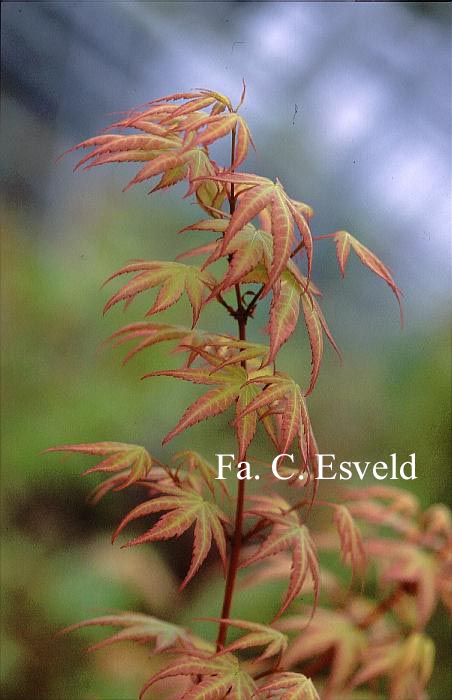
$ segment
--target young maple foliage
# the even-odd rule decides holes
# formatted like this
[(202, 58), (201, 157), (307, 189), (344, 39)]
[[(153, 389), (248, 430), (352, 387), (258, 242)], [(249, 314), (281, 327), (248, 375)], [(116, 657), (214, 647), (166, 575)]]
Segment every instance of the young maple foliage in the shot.
[[(433, 669), (434, 646), (423, 630), (440, 601), (452, 610), (452, 520), (446, 506), (436, 505), (422, 513), (415, 498), (403, 490), (379, 486), (348, 490), (334, 504), (316, 499), (316, 457), (318, 450), (307, 406), (321, 369), (325, 338), (340, 353), (319, 304), (321, 293), (313, 279), (317, 241), (333, 238), (342, 277), (352, 248), (363, 264), (390, 286), (400, 306), (401, 294), (388, 268), (365, 246), (346, 230), (315, 237), (311, 233), (312, 208), (287, 192), (282, 183), (253, 173), (237, 172), (254, 143), (247, 122), (239, 112), (245, 98), (245, 84), (236, 108), (228, 97), (206, 88), (156, 98), (110, 125), (102, 135), (87, 139), (69, 151), (87, 151), (75, 167), (88, 169), (116, 163), (138, 163), (139, 170), (124, 189), (149, 181), (152, 193), (186, 182), (186, 197), (194, 196), (203, 217), (181, 229), (185, 237), (200, 231), (207, 241), (189, 248), (174, 261), (133, 260), (109, 276), (108, 283), (126, 275), (132, 276), (105, 303), (104, 314), (123, 301), (126, 309), (137, 296), (157, 293), (146, 316), (162, 314), (186, 295), (192, 311), (191, 325), (176, 325), (163, 321), (134, 321), (116, 331), (108, 340), (116, 347), (131, 344), (123, 362), (160, 343), (172, 343), (172, 352), (183, 359), (179, 369), (162, 368), (146, 374), (144, 378), (167, 377), (206, 387), (163, 439), (164, 446), (197, 423), (234, 409), (232, 425), (237, 441), (238, 461), (245, 461), (260, 423), (279, 454), (293, 452), (297, 459), (290, 469), (280, 464), (286, 494), (278, 494), (278, 482), (268, 465), (261, 494), (245, 497), (245, 480), (240, 480), (234, 499), (208, 459), (191, 447), (175, 453), (168, 463), (151, 456), (145, 447), (118, 442), (75, 444), (50, 448), (48, 452), (80, 453), (102, 459), (84, 473), (107, 474), (90, 495), (93, 502), (132, 485), (144, 491), (143, 501), (122, 518), (113, 535), (113, 542), (132, 521), (152, 518), (149, 528), (123, 546), (133, 546), (168, 540), (193, 530), (192, 559), (181, 587), (186, 587), (215, 550), (226, 576), (222, 608), (217, 618), (208, 618), (219, 628), (215, 643), (173, 623), (139, 613), (110, 614), (74, 624), (64, 632), (98, 626), (119, 628), (118, 632), (90, 646), (91, 650), (128, 640), (151, 645), (153, 654), (163, 654), (161, 669), (146, 682), (139, 697), (154, 691), (163, 700), (160, 682), (180, 678), (186, 681), (179, 700), (346, 700), (387, 697), (391, 700), (421, 700)], [(249, 582), (255, 587), (281, 578), (287, 589), (271, 621), (250, 621), (231, 617), (234, 599)], [(278, 353), (298, 326), (301, 312), (310, 346), (306, 377), (300, 381), (283, 371)], [(236, 336), (198, 327), (204, 308), (213, 304), (237, 321)], [(249, 325), (262, 298), (271, 295), (265, 341), (248, 338)], [(330, 550), (352, 571), (352, 582), (346, 585), (318, 558)], [(224, 138), (230, 139), (230, 162), (220, 166), (211, 156), (211, 146)], [(310, 529), (317, 507), (332, 509), (331, 527), (320, 533)], [(366, 596), (366, 564), (372, 559), (378, 576), (378, 594)], [(229, 628), (238, 630), (238, 637), (227, 643)], [(236, 585), (243, 569), (248, 574)]]

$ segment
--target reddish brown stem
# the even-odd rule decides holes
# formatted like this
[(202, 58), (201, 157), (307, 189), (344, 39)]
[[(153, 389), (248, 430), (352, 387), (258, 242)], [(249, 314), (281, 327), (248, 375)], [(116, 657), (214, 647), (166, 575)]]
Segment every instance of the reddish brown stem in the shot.
[(403, 586), (395, 588), (388, 596), (379, 603), (376, 607), (358, 626), (362, 629), (366, 629), (376, 622), (377, 620), (394, 607), (406, 591)]
[[(229, 618), (238, 568), (242, 541), (243, 517), (246, 480), (239, 480), (236, 507), (234, 531), (228, 568), (221, 617), (223, 620)], [(235, 317), (238, 323), (239, 339), (246, 340), (246, 331), (247, 315), (243, 304), (239, 282), (235, 287), (237, 302), (237, 308)], [(226, 622), (221, 622), (219, 628), (217, 642), (217, 651), (220, 651), (224, 646), (226, 639), (228, 626)], [(235, 210), (235, 197), (234, 186), (232, 183), (229, 201), (230, 214), (232, 216)], [(236, 130), (232, 130), (231, 155), (231, 169), (232, 171), (235, 155), (235, 150)], [(242, 367), (246, 370), (246, 361), (242, 361)]]
[[(229, 618), (239, 561), (242, 539), (243, 516), (245, 489), (246, 480), (239, 480), (238, 485), (238, 489), (235, 520), (234, 534), (228, 570), (221, 616), (222, 620)], [(220, 651), (224, 646), (226, 640), (227, 628), (227, 623), (221, 622), (217, 642), (217, 651)]]

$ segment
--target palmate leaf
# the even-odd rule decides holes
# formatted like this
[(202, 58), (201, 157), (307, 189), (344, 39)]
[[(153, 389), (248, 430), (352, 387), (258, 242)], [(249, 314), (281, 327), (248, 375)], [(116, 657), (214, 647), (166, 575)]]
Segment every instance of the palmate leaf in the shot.
[(243, 161), (246, 157), (250, 144), (254, 149), (254, 144), (246, 121), (241, 116), (236, 113), (215, 115), (202, 118), (189, 127), (189, 131), (196, 129), (197, 133), (195, 144), (198, 146), (207, 146), (229, 134), (235, 129), (236, 131), (236, 144), (232, 168), (237, 168)]
[[(258, 267), (262, 268), (262, 277), (258, 280), (268, 284), (273, 258), (273, 239), (271, 233), (248, 223), (234, 237), (227, 246), (223, 254), (228, 260), (228, 268), (226, 274), (213, 291), (211, 297), (234, 286), (236, 283), (246, 281), (246, 276)], [(293, 260), (289, 258), (286, 264), (286, 269), (282, 274), (282, 278), (296, 288), (299, 294), (309, 289), (313, 295), (320, 295), (320, 292), (311, 280), (307, 280)], [(181, 254), (179, 258), (191, 257), (208, 254), (208, 258), (203, 265), (203, 269), (222, 256), (223, 240), (219, 239), (215, 242), (200, 246)], [(229, 218), (202, 220), (181, 230), (181, 232), (196, 230), (224, 233), (229, 224)], [(278, 279), (274, 286), (278, 286)]]
[(366, 540), (365, 545), (366, 553), (376, 562), (380, 580), (385, 584), (392, 584), (398, 587), (407, 587), (415, 592), (414, 601), (416, 616), (413, 622), (416, 629), (421, 630), (427, 623), (434, 611), (438, 600), (438, 591), (436, 583), (439, 572), (439, 564), (432, 554), (424, 551), (417, 545), (409, 543), (380, 538)]
[(96, 472), (108, 473), (115, 472), (115, 483), (107, 488), (103, 485), (104, 492), (109, 489), (118, 490), (124, 489), (133, 483), (148, 476), (154, 462), (160, 465), (159, 461), (152, 457), (144, 447), (137, 445), (118, 442), (99, 442), (97, 443), (88, 443), (64, 445), (49, 448), (44, 452), (60, 452), (79, 453), (105, 457), (101, 462), (85, 471), (84, 475)]
[[(300, 593), (309, 573), (312, 579), (314, 594), (314, 611), (317, 604), (319, 589), (320, 572), (314, 543), (306, 526), (300, 523), (299, 517), (295, 511), (290, 512), (290, 506), (283, 501), (277, 503), (274, 507), (262, 512), (259, 508), (259, 503), (263, 504), (262, 497), (256, 508), (249, 509), (249, 513), (262, 516), (265, 512), (265, 518), (272, 523), (272, 531), (259, 547), (257, 551), (241, 563), (241, 568), (247, 567), (253, 564), (267, 559), (272, 556), (290, 550), (292, 558), (289, 586), (275, 619), (279, 618)], [(287, 507), (287, 511), (282, 512), (282, 504)]]
[(88, 651), (93, 651), (123, 641), (136, 641), (142, 643), (156, 642), (154, 648), (155, 653), (183, 647), (192, 648), (202, 642), (182, 627), (145, 614), (122, 612), (117, 614), (112, 614), (94, 618), (71, 625), (62, 630), (60, 634), (65, 634), (82, 628), (104, 626), (122, 628), (119, 632), (101, 641), (89, 646)]
[(317, 657), (330, 651), (333, 655), (328, 681), (328, 690), (324, 697), (333, 699), (336, 693), (345, 686), (358, 666), (361, 655), (367, 644), (366, 634), (357, 627), (354, 620), (345, 613), (318, 608), (313, 619), (306, 615), (290, 616), (278, 622), (277, 627), (287, 633), (295, 633), (295, 637), (290, 641), (288, 649), (283, 656), (282, 663), (284, 667), (292, 667), (306, 660)]
[(114, 347), (133, 341), (138, 340), (138, 344), (125, 355), (123, 364), (127, 363), (135, 355), (145, 349), (159, 343), (174, 340), (178, 341), (174, 352), (188, 352), (187, 366), (191, 365), (198, 356), (197, 348), (205, 349), (216, 347), (226, 347), (231, 343), (235, 342), (233, 336), (222, 335), (178, 325), (168, 324), (161, 324), (146, 322), (138, 322), (123, 327), (111, 335), (108, 340), (114, 341)]
[(308, 280), (311, 276), (312, 260), (312, 238), (308, 223), (293, 200), (288, 197), (279, 181), (274, 182), (266, 178), (246, 173), (230, 173), (225, 172), (214, 176), (210, 179), (220, 182), (241, 186), (245, 188), (239, 193), (237, 206), (225, 232), (222, 246), (221, 255), (225, 254), (227, 247), (232, 239), (263, 210), (269, 210), (271, 221), (271, 233), (273, 240), (273, 259), (268, 281), (263, 292), (263, 297), (269, 291), (286, 266), (291, 254), (295, 242), (294, 229), (294, 221), (297, 226), (307, 255), (308, 265)]
[[(232, 129), (236, 131), (235, 165), (242, 162), (252, 141), (246, 122), (233, 111), (229, 98), (214, 91), (204, 89), (188, 93), (179, 93), (149, 102), (143, 108), (129, 111), (126, 117), (111, 125), (107, 129), (133, 129), (142, 133), (135, 135), (118, 133), (104, 134), (87, 139), (68, 151), (92, 149), (75, 167), (85, 165), (85, 169), (113, 163), (128, 162), (145, 162), (144, 166), (124, 189), (159, 175), (160, 181), (152, 188), (151, 193), (174, 185), (182, 180), (188, 179), (190, 185), (187, 195), (195, 192), (198, 203), (208, 212), (210, 207), (220, 208), (226, 196), (225, 187), (214, 181), (194, 182), (195, 178), (215, 176), (218, 167), (209, 157), (204, 141), (209, 144)], [(182, 104), (169, 104), (181, 100)], [(210, 107), (210, 113), (202, 111)], [(227, 109), (229, 114), (221, 115)]]
[(127, 524), (141, 517), (164, 511), (170, 511), (162, 516), (154, 526), (142, 535), (128, 542), (126, 547), (180, 536), (194, 524), (194, 539), (192, 559), (188, 572), (181, 586), (183, 589), (198, 570), (208, 555), (212, 544), (212, 537), (215, 542), (224, 567), (226, 566), (226, 543), (223, 524), (228, 523), (228, 519), (216, 504), (206, 500), (194, 489), (185, 483), (181, 486), (159, 485), (159, 491), (165, 495), (142, 503), (133, 509), (121, 522), (113, 535), (113, 542)]
[(233, 655), (229, 654), (212, 656), (199, 654), (184, 655), (181, 660), (176, 661), (155, 674), (143, 687), (140, 695), (140, 699), (151, 686), (163, 679), (180, 676), (198, 677), (202, 680), (182, 695), (181, 700), (221, 700), (226, 697), (230, 700), (252, 700), (255, 696), (256, 686), (251, 676), (241, 668), (239, 661)]
[(186, 450), (175, 454), (172, 460), (176, 467), (176, 477), (180, 478), (180, 472), (186, 472), (190, 478), (204, 483), (212, 495), (215, 496), (215, 486), (219, 484), (220, 488), (226, 496), (231, 497), (224, 480), (217, 480), (218, 472), (213, 465), (198, 452), (191, 450)]
[(280, 657), (287, 647), (287, 637), (278, 630), (263, 624), (237, 619), (212, 618), (211, 617), (202, 619), (222, 623), (227, 623), (228, 625), (249, 632), (221, 650), (221, 654), (257, 647), (265, 646), (266, 648), (259, 656), (253, 659), (253, 662), (261, 661), (276, 656)]
[(132, 273), (137, 273), (115, 294), (109, 299), (104, 308), (104, 314), (119, 302), (124, 301), (127, 306), (141, 293), (157, 286), (161, 286), (155, 302), (146, 315), (151, 315), (164, 310), (175, 304), (185, 291), (190, 302), (193, 312), (193, 326), (197, 322), (201, 308), (205, 289), (211, 289), (216, 283), (212, 275), (193, 266), (189, 266), (176, 262), (150, 261), (151, 262), (141, 261), (126, 265), (108, 278), (106, 283), (122, 275)]
[[(219, 414), (226, 410), (236, 401), (240, 415), (237, 416), (239, 452), (241, 457), (245, 454), (246, 450), (254, 435), (257, 424), (257, 415), (253, 412), (247, 410), (249, 402), (258, 393), (254, 387), (251, 391), (246, 383), (248, 378), (247, 372), (241, 367), (229, 366), (218, 369), (221, 360), (217, 360), (217, 370), (213, 372), (211, 367), (175, 370), (167, 370), (155, 371), (144, 376), (146, 377), (165, 376), (177, 378), (196, 383), (216, 386), (187, 408), (176, 427), (165, 436), (163, 444), (168, 442), (181, 432), (201, 421)], [(210, 356), (212, 360), (216, 360), (215, 356)]]
[(401, 291), (397, 286), (389, 270), (376, 255), (361, 243), (347, 231), (342, 230), (334, 233), (334, 239), (336, 242), (336, 251), (339, 267), (343, 277), (345, 274), (345, 268), (349, 257), (350, 249), (353, 249), (363, 264), (384, 280), (389, 286), (395, 295), (399, 305), (401, 322), (403, 323), (403, 314), (401, 302)]
[(364, 663), (353, 679), (352, 684), (353, 688), (379, 677), (388, 677), (390, 681), (390, 688), (388, 700), (420, 700), (425, 697), (424, 690), (432, 674), (435, 654), (435, 647), (433, 641), (425, 635), (418, 633), (411, 633), (406, 640), (399, 642), (386, 642), (366, 648), (364, 654)]
[(279, 282), (273, 290), (273, 297), (270, 312), (269, 330), (270, 340), (270, 353), (269, 362), (273, 361), (281, 347), (294, 331), (297, 324), (300, 308), (300, 301), (308, 334), (311, 351), (311, 374), (310, 383), (305, 395), (312, 393), (318, 376), (323, 353), (323, 335), (324, 333), (340, 358), (340, 353), (318, 303), (314, 296), (318, 291), (311, 281), (308, 288), (287, 269), (282, 275)]
[(366, 556), (362, 540), (361, 534), (348, 508), (343, 505), (336, 505), (334, 509), (333, 519), (339, 534), (343, 562), (349, 561), (351, 565), (353, 574), (357, 573), (363, 577), (366, 566)]
[(262, 372), (257, 377), (252, 377), (247, 381), (251, 384), (264, 384), (264, 389), (237, 416), (236, 423), (250, 413), (265, 409), (269, 414), (277, 413), (280, 417), (280, 433), (278, 442), (280, 453), (287, 453), (292, 443), (296, 439), (306, 464), (308, 461), (310, 452), (311, 426), (304, 397), (299, 385), (290, 377), (284, 373), (266, 374)]
[(260, 687), (256, 697), (260, 700), (321, 700), (311, 680), (302, 674), (293, 672), (274, 673)]
[(420, 506), (418, 497), (404, 489), (393, 486), (374, 485), (352, 489), (348, 487), (345, 491), (345, 496), (348, 501), (368, 501), (378, 499), (379, 501), (388, 502), (384, 507), (387, 512), (387, 516), (391, 513), (398, 513), (404, 516), (410, 517), (415, 516), (419, 513)]

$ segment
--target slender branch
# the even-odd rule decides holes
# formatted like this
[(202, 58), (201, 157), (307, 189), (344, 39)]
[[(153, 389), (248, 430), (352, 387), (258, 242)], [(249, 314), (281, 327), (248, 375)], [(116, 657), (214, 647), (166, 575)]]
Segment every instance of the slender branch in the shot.
[(300, 242), (292, 252), (290, 255), (290, 258), (292, 258), (305, 246), (304, 241), (300, 241)]
[(262, 285), (257, 292), (256, 292), (247, 306), (245, 310), (246, 310), (247, 317), (249, 317), (253, 314), (258, 301), (266, 285)]
[[(245, 491), (246, 480), (239, 480), (236, 507), (234, 530), (225, 588), (221, 617), (223, 620), (229, 618), (233, 597), (239, 562), (242, 540), (243, 519)], [(235, 287), (237, 302), (237, 308), (235, 315), (238, 324), (239, 340), (246, 340), (246, 325), (248, 316), (244, 307), (240, 287), (240, 282)], [(227, 634), (228, 626), (226, 622), (221, 622), (219, 628), (217, 642), (217, 651), (220, 651), (224, 646)], [(232, 182), (229, 200), (230, 215), (232, 216), (235, 210), (235, 196), (234, 185)], [(232, 171), (235, 155), (236, 130), (232, 130), (231, 149), (231, 169)], [(246, 361), (242, 361), (242, 366), (246, 371)]]
[(370, 612), (359, 625), (360, 629), (365, 630), (377, 621), (382, 616), (396, 605), (402, 596), (402, 595), (408, 591), (402, 586), (397, 587)]
[[(238, 567), (242, 540), (243, 513), (244, 507), (245, 486), (246, 480), (239, 480), (233, 541), (226, 582), (225, 591), (221, 615), (222, 620), (229, 618)], [(217, 641), (217, 651), (220, 651), (224, 646), (226, 640), (227, 628), (227, 623), (221, 621)]]
[(236, 311), (232, 306), (228, 304), (219, 292), (216, 297), (220, 304), (226, 308), (230, 314), (234, 317), (236, 316)]

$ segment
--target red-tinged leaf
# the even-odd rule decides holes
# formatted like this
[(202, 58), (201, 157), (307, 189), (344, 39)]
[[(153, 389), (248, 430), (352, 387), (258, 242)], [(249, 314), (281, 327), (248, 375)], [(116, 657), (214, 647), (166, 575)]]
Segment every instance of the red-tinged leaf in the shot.
[(183, 100), (190, 100), (201, 97), (203, 93), (199, 90), (194, 91), (175, 93), (151, 100), (148, 104), (152, 105), (167, 102)]
[(95, 443), (64, 445), (46, 449), (45, 452), (64, 452), (88, 454), (98, 456), (110, 455), (98, 464), (86, 470), (83, 474), (88, 474), (96, 472), (119, 472), (124, 470), (124, 478), (115, 485), (114, 490), (120, 490), (141, 479), (145, 478), (150, 472), (153, 462), (160, 463), (151, 456), (143, 447), (136, 445), (117, 442), (101, 442)]
[(189, 231), (210, 231), (214, 232), (223, 233), (228, 225), (228, 219), (203, 219), (189, 226), (185, 227), (178, 232), (181, 233)]
[(260, 686), (257, 696), (258, 700), (321, 700), (311, 680), (302, 674), (291, 672), (284, 672), (282, 673), (275, 673)]
[(311, 299), (313, 304), (315, 308), (316, 313), (319, 319), (326, 336), (327, 336), (328, 340), (335, 351), (340, 361), (342, 361), (342, 356), (339, 347), (338, 347), (330, 330), (324, 316), (319, 304), (315, 298), (311, 294)]
[(264, 208), (272, 202), (275, 186), (270, 182), (262, 186), (255, 186), (245, 192), (239, 198), (236, 209), (225, 232), (223, 242), (223, 251), (226, 251), (228, 245), (235, 235), (249, 223)]
[(287, 197), (281, 186), (278, 183), (274, 188), (271, 203), (271, 231), (273, 238), (273, 254), (272, 263), (267, 284), (263, 292), (263, 296), (270, 289), (279, 278), (282, 272), (285, 268), (289, 259), (294, 240), (294, 230), (293, 219), (288, 204)]
[(342, 556), (344, 562), (349, 561), (351, 565), (353, 574), (357, 573), (363, 577), (366, 566), (366, 557), (362, 540), (361, 534), (350, 512), (346, 506), (339, 505), (334, 508), (333, 520), (337, 528), (340, 540)]
[(207, 146), (211, 144), (215, 141), (231, 133), (236, 126), (240, 117), (235, 113), (230, 113), (204, 117), (196, 125), (197, 134), (195, 142), (196, 145), (200, 145)]
[(94, 506), (110, 491), (120, 490), (123, 483), (127, 481), (129, 474), (129, 470), (124, 470), (115, 474), (111, 477), (98, 484), (90, 493), (87, 499), (88, 503)]
[(212, 464), (196, 451), (191, 450), (187, 450), (178, 453), (173, 456), (173, 462), (177, 467), (176, 474), (179, 479), (180, 471), (186, 471), (190, 477), (195, 477), (202, 480), (212, 495), (215, 496), (215, 486), (219, 484), (222, 491), (229, 497), (229, 492), (226, 485), (223, 480), (217, 481), (218, 472)]
[(232, 367), (227, 367), (213, 374), (206, 368), (160, 371), (150, 373), (145, 377), (158, 376), (170, 376), (183, 379), (197, 383), (218, 385), (218, 388), (209, 391), (188, 407), (177, 425), (163, 440), (164, 445), (181, 432), (201, 421), (225, 411), (238, 397), (242, 386), (246, 380), (246, 373), (242, 368)]
[(262, 360), (262, 365), (264, 366), (268, 364), (266, 359), (269, 353), (269, 349), (267, 345), (253, 343), (249, 343), (246, 341), (234, 341), (226, 339), (222, 340), (220, 338), (216, 341), (212, 338), (212, 347), (229, 351), (239, 349), (239, 352), (230, 356), (215, 368), (214, 373), (225, 367), (243, 363), (247, 361), (251, 361), (261, 357)]
[(202, 679), (184, 694), (181, 700), (220, 700), (227, 696), (228, 700), (251, 700), (255, 696), (256, 686), (251, 676), (242, 669), (237, 659), (231, 654), (211, 656), (199, 654), (184, 655), (181, 660), (172, 663), (158, 672), (145, 684), (140, 694), (140, 699), (150, 687), (159, 681), (168, 678), (180, 676), (195, 676)]
[(434, 611), (438, 600), (438, 590), (436, 584), (439, 571), (439, 564), (433, 555), (422, 550), (417, 546), (407, 542), (400, 542), (387, 539), (368, 539), (365, 543), (365, 552), (376, 561), (380, 579), (385, 585), (390, 584), (398, 587), (405, 586), (415, 591), (414, 603), (416, 615), (412, 622), (414, 627), (419, 630), (424, 628)]
[(396, 512), (390, 510), (387, 506), (371, 500), (349, 502), (347, 506), (353, 517), (375, 525), (382, 525), (404, 535), (410, 540), (416, 537), (419, 533), (418, 527), (409, 519)]
[(275, 619), (279, 618), (300, 593), (307, 577), (310, 573), (314, 587), (314, 611), (317, 604), (319, 590), (318, 589), (320, 573), (314, 544), (306, 526), (300, 524), (295, 513), (292, 513), (292, 517), (288, 519), (284, 516), (280, 516), (268, 514), (268, 519), (275, 523), (270, 534), (260, 546), (257, 552), (242, 562), (241, 567), (246, 567), (289, 549), (292, 554), (292, 562), (289, 586)]
[[(247, 449), (255, 434), (257, 426), (257, 416), (256, 412), (251, 412), (239, 418), (237, 424), (237, 436), (239, 451), (239, 455), (238, 462), (245, 459)], [(243, 412), (256, 396), (257, 392), (257, 388), (251, 385), (245, 385), (240, 391), (237, 402), (237, 415)]]
[(110, 336), (108, 340), (114, 341), (114, 347), (124, 344), (133, 340), (142, 339), (134, 348), (127, 353), (122, 363), (125, 364), (136, 354), (146, 348), (162, 342), (173, 340), (185, 340), (188, 342), (196, 343), (193, 336), (200, 333), (182, 326), (175, 326), (168, 324), (157, 324), (146, 322), (139, 322), (141, 323), (130, 324), (121, 328)]
[[(217, 252), (218, 248), (218, 242), (212, 242), (207, 244), (201, 245), (183, 252), (176, 256), (175, 260), (181, 260), (189, 258), (202, 256), (206, 255), (210, 255)], [(203, 269), (205, 269), (205, 265), (203, 265)]]
[(268, 179), (256, 176), (252, 174), (224, 172), (210, 178), (213, 180), (245, 187), (241, 192), (237, 187), (238, 201), (223, 238), (222, 255), (226, 254), (227, 248), (230, 243), (239, 232), (257, 216), (264, 212), (263, 216), (270, 217), (271, 224), (270, 229), (273, 240), (273, 254), (269, 276), (263, 295), (265, 295), (274, 284), (288, 263), (294, 239), (294, 220), (299, 230), (307, 253), (308, 265), (308, 279), (310, 278), (312, 265), (312, 237), (306, 220), (295, 203), (287, 195), (279, 182), (275, 183)]
[(308, 223), (304, 216), (294, 204), (292, 200), (288, 200), (288, 205), (290, 210), (299, 230), (306, 254), (307, 255), (308, 267), (307, 275), (309, 280), (311, 276), (313, 251), (313, 246), (312, 237)]
[(333, 655), (325, 696), (328, 700), (333, 700), (341, 689), (345, 687), (359, 663), (361, 655), (367, 644), (366, 634), (357, 627), (354, 620), (345, 613), (318, 608), (313, 619), (306, 615), (291, 616), (278, 622), (277, 627), (287, 633), (293, 632), (297, 635), (290, 641), (289, 646), (282, 659), (282, 665), (289, 668), (295, 666), (304, 661), (332, 651)]
[(218, 100), (212, 95), (208, 95), (204, 96), (196, 97), (186, 102), (182, 105), (177, 107), (172, 113), (171, 117), (168, 117), (162, 120), (162, 125), (172, 119), (206, 108)]
[(238, 619), (216, 618), (209, 617), (204, 619), (210, 621), (226, 624), (249, 632), (222, 650), (221, 655), (228, 653), (251, 648), (265, 646), (266, 648), (262, 654), (257, 658), (253, 659), (253, 663), (259, 661), (264, 660), (276, 655), (280, 655), (287, 649), (287, 637), (277, 629), (261, 624)]
[(128, 361), (139, 352), (158, 343), (174, 340), (178, 340), (175, 351), (182, 351), (189, 352), (188, 364), (190, 365), (198, 354), (197, 347), (206, 347), (218, 344), (226, 345), (230, 342), (234, 342), (233, 337), (222, 336), (197, 329), (191, 329), (187, 327), (168, 324), (158, 324), (146, 322), (141, 322), (125, 326), (112, 334), (108, 340), (114, 341), (114, 347), (136, 340), (142, 340), (126, 354), (123, 363)]
[(105, 626), (122, 628), (121, 631), (89, 647), (87, 651), (93, 651), (123, 641), (136, 641), (140, 643), (155, 642), (154, 652), (159, 653), (170, 649), (193, 648), (196, 644), (196, 637), (183, 628), (165, 621), (143, 614), (125, 612), (112, 615), (107, 615), (86, 620), (69, 626), (62, 630), (60, 634), (65, 634), (80, 629), (91, 627)]
[[(231, 383), (238, 384), (239, 381), (244, 381), (241, 375), (238, 377), (233, 369), (228, 368), (217, 372), (213, 374), (211, 367), (198, 367), (194, 368), (184, 368), (173, 370), (157, 370), (143, 376), (143, 378), (150, 378), (156, 376), (167, 376), (192, 382), (197, 384), (214, 385), (226, 385)], [(200, 348), (196, 349), (200, 352)]]
[(299, 313), (300, 293), (293, 278), (288, 276), (284, 279), (281, 279), (280, 283), (273, 288), (273, 296), (270, 311), (269, 331), (270, 335), (270, 355), (268, 359), (269, 364), (275, 361), (277, 353), (294, 331), (298, 320)]
[(317, 307), (312, 297), (308, 292), (301, 295), (303, 313), (308, 334), (311, 351), (311, 373), (310, 384), (306, 393), (308, 395), (313, 392), (318, 376), (323, 353), (323, 326), (317, 310)]
[(226, 543), (223, 524), (228, 522), (227, 518), (217, 505), (204, 499), (202, 495), (185, 483), (180, 487), (166, 488), (160, 485), (160, 490), (169, 494), (142, 503), (132, 510), (120, 523), (113, 536), (113, 542), (127, 524), (141, 517), (164, 511), (170, 511), (162, 516), (154, 526), (142, 535), (128, 542), (125, 546), (130, 546), (177, 537), (184, 533), (188, 528), (194, 525), (194, 539), (192, 559), (189, 570), (182, 584), (183, 589), (200, 568), (210, 550), (213, 538), (217, 546), (224, 569), (226, 565)]
[(291, 203), (303, 216), (308, 222), (311, 220), (314, 215), (314, 211), (311, 206), (303, 202), (291, 199)]
[(153, 193), (159, 190), (167, 188), (174, 185), (183, 180), (187, 177), (189, 170), (189, 163), (184, 163), (176, 167), (168, 170), (164, 172), (161, 178), (157, 184), (151, 189), (150, 193)]
[(375, 498), (384, 501), (388, 501), (387, 508), (388, 512), (395, 512), (408, 517), (416, 516), (419, 512), (419, 499), (413, 494), (403, 489), (392, 486), (375, 485), (371, 486), (352, 489), (346, 489), (345, 494), (347, 500), (358, 501), (364, 501)]
[(215, 280), (210, 274), (194, 266), (189, 266), (176, 262), (140, 262), (126, 266), (110, 277), (108, 281), (119, 275), (131, 272), (139, 272), (109, 299), (104, 308), (104, 314), (117, 303), (123, 301), (130, 303), (138, 294), (158, 286), (163, 285), (154, 304), (146, 315), (150, 315), (165, 310), (177, 302), (185, 291), (189, 299), (193, 312), (193, 326), (197, 321), (201, 309), (204, 290), (212, 288), (215, 284)]
[(388, 700), (405, 700), (425, 697), (424, 690), (432, 674), (435, 652), (434, 642), (424, 634), (412, 633), (403, 641), (391, 642), (384, 642), (377, 645), (372, 645), (364, 651), (363, 665), (352, 680), (352, 688), (380, 677), (387, 677), (391, 680)]
[[(266, 374), (250, 379), (250, 383), (266, 384), (264, 390), (249, 404), (247, 408), (238, 415), (236, 421), (251, 411), (264, 410), (280, 413), (280, 430), (279, 443), (280, 453), (285, 453), (289, 449), (291, 441), (297, 436), (300, 449), (306, 464), (310, 452), (309, 448), (311, 428), (309, 417), (300, 387), (290, 377), (279, 372), (272, 375)], [(277, 409), (274, 404), (279, 404)]]
[[(162, 157), (159, 151), (130, 150), (114, 154), (105, 154), (95, 157), (92, 162), (85, 166), (83, 170), (87, 171), (95, 167), (115, 163), (147, 162)], [(122, 191), (126, 191), (131, 185), (127, 185)], [(159, 170), (156, 174), (163, 171)]]
[(389, 285), (395, 296), (399, 305), (401, 322), (403, 325), (403, 314), (401, 302), (401, 291), (397, 286), (389, 270), (376, 255), (361, 243), (347, 231), (338, 231), (334, 236), (336, 243), (336, 249), (341, 273), (344, 277), (345, 271), (345, 267), (351, 247), (364, 265), (366, 266)]
[(245, 120), (241, 117), (239, 117), (238, 124), (238, 128), (236, 138), (236, 146), (234, 160), (232, 164), (232, 168), (236, 168), (246, 159), (250, 145), (256, 150), (249, 128)]
[(169, 133), (168, 128), (144, 118), (139, 117), (130, 122), (130, 118), (117, 122), (107, 127), (108, 129), (125, 128), (131, 128), (139, 130), (152, 135), (170, 138), (179, 138)]
[(224, 384), (218, 388), (209, 391), (188, 407), (175, 428), (166, 435), (162, 442), (165, 445), (180, 433), (199, 422), (208, 418), (213, 417), (227, 410), (236, 399), (238, 394), (238, 389), (236, 385), (228, 386)]
[(335, 237), (336, 245), (336, 254), (340, 270), (342, 277), (346, 276), (345, 275), (345, 269), (348, 259), (350, 252), (350, 234), (345, 231), (341, 231), (336, 233)]
[(88, 161), (95, 158), (96, 159), (107, 154), (121, 154), (140, 153), (145, 154), (177, 147), (182, 145), (181, 140), (173, 136), (169, 138), (165, 136), (147, 135), (120, 135), (110, 134), (110, 142), (107, 141), (97, 147), (76, 164), (75, 171)]
[[(186, 151), (180, 150), (169, 150), (171, 151), (161, 153), (147, 163), (126, 186), (123, 191), (126, 191), (134, 185), (142, 182), (162, 173), (169, 171), (182, 166), (188, 161), (189, 157)], [(112, 161), (106, 160), (100, 163), (93, 163), (96, 165)], [(149, 160), (149, 158), (143, 158), (143, 160)]]

